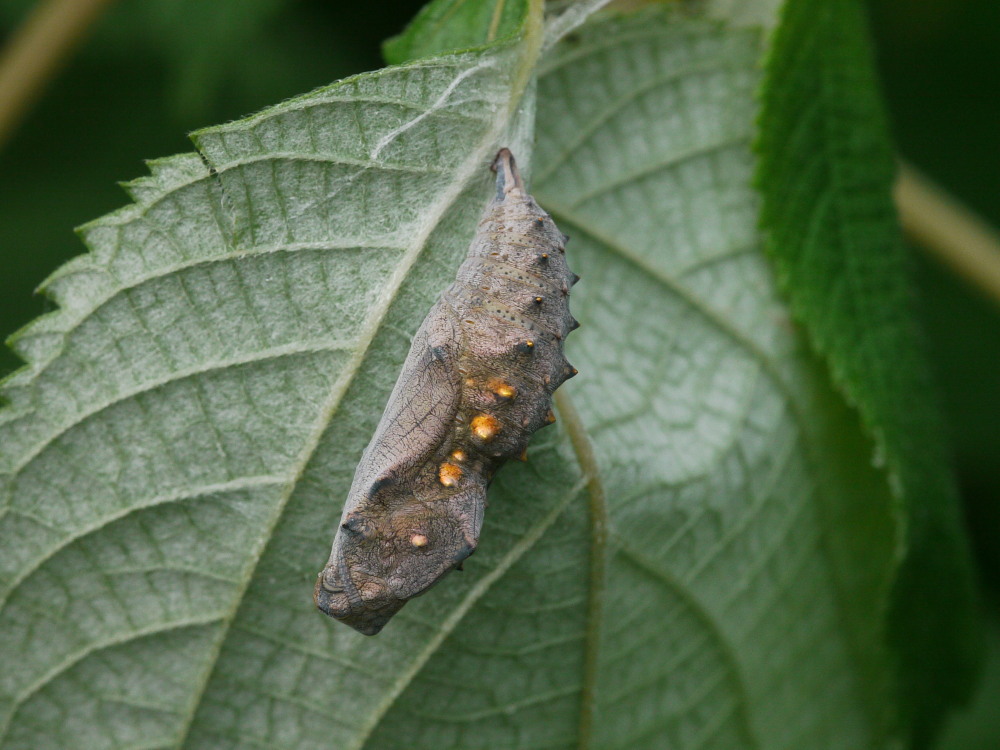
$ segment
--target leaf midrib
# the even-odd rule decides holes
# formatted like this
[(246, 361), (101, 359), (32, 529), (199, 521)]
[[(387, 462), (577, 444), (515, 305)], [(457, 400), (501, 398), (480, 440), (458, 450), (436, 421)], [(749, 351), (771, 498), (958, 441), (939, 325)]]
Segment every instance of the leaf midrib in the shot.
[(566, 422), (566, 430), (585, 481), (588, 493), (588, 522), (590, 534), (588, 577), (589, 585), (585, 618), (584, 661), (578, 736), (578, 750), (589, 750), (592, 745), (597, 706), (596, 693), (600, 665), (601, 631), (604, 615), (604, 596), (607, 574), (608, 515), (605, 488), (593, 447), (584, 425), (569, 395), (564, 391), (558, 391), (555, 396), (556, 406)]

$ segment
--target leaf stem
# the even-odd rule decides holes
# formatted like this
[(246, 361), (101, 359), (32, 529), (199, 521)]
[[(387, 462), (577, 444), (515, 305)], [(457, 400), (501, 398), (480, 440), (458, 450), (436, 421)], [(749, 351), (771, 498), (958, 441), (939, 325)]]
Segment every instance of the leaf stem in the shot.
[(4, 144), (53, 76), (59, 66), (71, 53), (84, 36), (86, 31), (101, 13), (114, 0), (40, 0), (0, 53), (0, 148)]
[(585, 427), (568, 394), (564, 391), (558, 391), (555, 395), (555, 401), (560, 414), (564, 420), (571, 443), (585, 477), (589, 500), (588, 506), (591, 538), (589, 568), (589, 578), (590, 584), (587, 608), (587, 621), (578, 745), (579, 750), (588, 750), (592, 745), (596, 707), (595, 689), (598, 679), (601, 627), (603, 617), (607, 556), (607, 517), (606, 496), (597, 461)]
[(902, 161), (894, 190), (896, 202), (902, 226), (908, 236), (969, 282), (990, 296), (994, 302), (1000, 303), (1000, 233), (933, 182), (910, 164)]

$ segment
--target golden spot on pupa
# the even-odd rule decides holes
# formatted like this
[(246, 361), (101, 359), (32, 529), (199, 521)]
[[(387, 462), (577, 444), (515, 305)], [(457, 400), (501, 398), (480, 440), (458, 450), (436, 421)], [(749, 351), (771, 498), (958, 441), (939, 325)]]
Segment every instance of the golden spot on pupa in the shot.
[(505, 399), (512, 399), (517, 395), (517, 391), (515, 387), (498, 378), (492, 378), (488, 383), (490, 390), (498, 396)]
[(450, 457), (455, 461), (460, 462), (464, 462), (466, 458), (465, 452), (459, 449), (452, 452)]
[(446, 487), (452, 487), (456, 486), (463, 475), (462, 469), (458, 466), (451, 463), (446, 462), (441, 464), (439, 471), (439, 480), (442, 485)]
[(551, 424), (556, 422), (556, 417), (552, 409), (549, 409), (546, 415), (545, 420), (547, 424)]
[(465, 379), (465, 385), (470, 388), (475, 386), (477, 384), (476, 383), (475, 379), (470, 377)]
[(496, 418), (487, 414), (480, 414), (473, 418), (471, 422), (471, 428), (474, 435), (480, 439), (487, 442), (493, 439), (500, 430), (500, 424)]
[(415, 533), (410, 538), (410, 542), (414, 547), (421, 548), (427, 545), (429, 540), (425, 534)]

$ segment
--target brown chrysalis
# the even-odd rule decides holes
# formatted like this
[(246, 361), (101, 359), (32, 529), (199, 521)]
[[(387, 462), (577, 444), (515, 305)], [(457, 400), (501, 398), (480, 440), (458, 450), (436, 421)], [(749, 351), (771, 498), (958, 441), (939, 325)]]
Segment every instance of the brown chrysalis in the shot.
[(320, 610), (367, 635), (376, 634), (409, 599), (421, 594), (464, 561), (477, 547), (490, 480), (508, 459), (523, 457), (532, 433), (555, 420), (551, 407), (551, 394), (576, 371), (563, 356), (563, 339), (579, 325), (568, 310), (569, 289), (579, 278), (568, 270), (563, 249), (566, 238), (527, 192), (510, 150), (501, 148), (493, 164), (497, 188), (454, 283), (442, 295), (419, 328), (378, 427), (357, 469), (327, 564), (319, 575), (313, 598)]

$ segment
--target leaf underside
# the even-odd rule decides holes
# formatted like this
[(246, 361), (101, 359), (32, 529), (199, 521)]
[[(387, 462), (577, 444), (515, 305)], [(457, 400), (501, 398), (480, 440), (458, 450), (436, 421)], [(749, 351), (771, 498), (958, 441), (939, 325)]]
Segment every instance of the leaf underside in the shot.
[[(151, 176), (129, 184), (134, 205), (82, 228), (90, 252), (60, 270), (47, 284), (62, 308), (23, 331), (14, 344), (30, 364), (6, 383), (11, 406), (1, 413), (0, 622), (0, 674), (0, 747), (537, 748), (857, 748), (885, 746), (887, 663), (880, 626), (900, 533), (886, 481), (870, 467), (857, 421), (832, 392), (791, 326), (762, 252), (751, 153), (761, 50), (759, 34), (649, 10), (590, 23), (553, 50), (538, 67), (536, 120), (531, 36), (359, 76), (195, 137), (199, 152), (151, 163)], [(573, 291), (573, 310), (584, 326), (567, 344), (580, 375), (563, 388), (580, 414), (597, 461), (576, 455), (563, 423), (539, 433), (527, 464), (506, 468), (494, 485), (479, 550), (460, 573), (406, 607), (377, 638), (367, 639), (317, 614), (310, 598), (354, 471), (420, 321), (461, 260), (489, 191), (488, 161), (499, 145), (509, 145), (527, 166), (534, 137), (532, 192), (569, 235), (572, 266), (584, 279)], [(609, 524), (600, 616), (592, 615), (588, 499), (595, 480), (603, 488)]]

